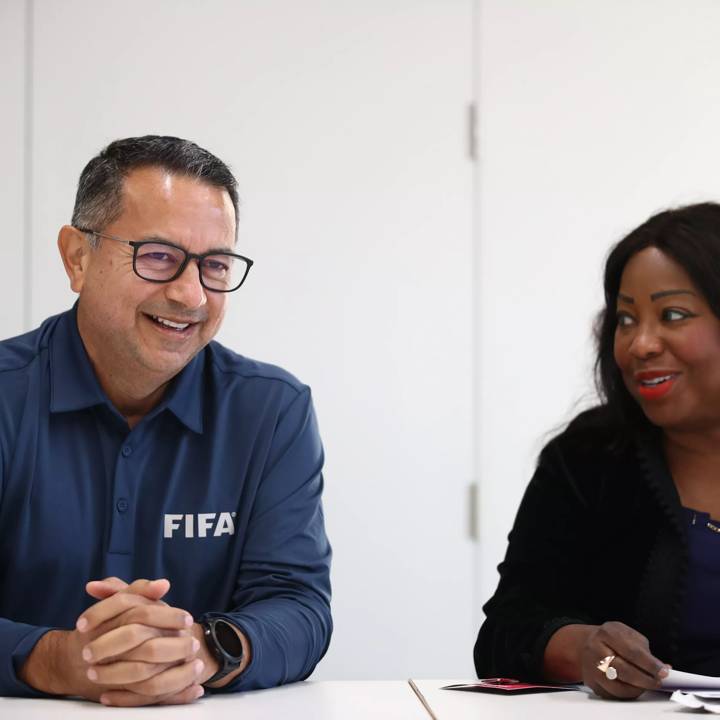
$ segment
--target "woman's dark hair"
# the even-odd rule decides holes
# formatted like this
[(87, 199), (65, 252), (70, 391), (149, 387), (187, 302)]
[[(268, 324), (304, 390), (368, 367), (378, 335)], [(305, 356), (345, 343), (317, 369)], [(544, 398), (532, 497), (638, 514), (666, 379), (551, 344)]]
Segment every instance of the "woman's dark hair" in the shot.
[(714, 314), (720, 319), (720, 203), (701, 203), (664, 211), (653, 216), (617, 243), (611, 250), (606, 261), (604, 277), (604, 293), (605, 305), (599, 316), (595, 330), (597, 353), (595, 367), (596, 387), (602, 402), (603, 414), (616, 432), (620, 434), (651, 425), (638, 405), (628, 392), (614, 358), (614, 338), (617, 321), (616, 306), (622, 273), (629, 260), (637, 253), (649, 247), (655, 247), (681, 266), (704, 297)]

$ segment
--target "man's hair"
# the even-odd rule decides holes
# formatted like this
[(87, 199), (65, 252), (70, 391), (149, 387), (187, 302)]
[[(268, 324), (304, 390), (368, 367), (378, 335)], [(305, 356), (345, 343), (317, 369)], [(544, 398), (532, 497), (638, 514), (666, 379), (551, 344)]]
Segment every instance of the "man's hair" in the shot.
[(667, 210), (653, 216), (617, 243), (611, 250), (606, 261), (604, 277), (604, 291), (605, 305), (598, 318), (596, 329), (596, 386), (602, 401), (605, 416), (616, 429), (624, 432), (649, 426), (649, 421), (627, 389), (614, 357), (614, 339), (617, 322), (617, 298), (624, 269), (631, 258), (646, 248), (655, 247), (683, 268), (706, 301), (716, 317), (720, 318), (720, 204), (707, 202)]
[(228, 166), (213, 154), (190, 141), (170, 136), (145, 135), (146, 136), (121, 139), (114, 141), (88, 162), (80, 176), (72, 218), (72, 226), (100, 231), (119, 217), (122, 211), (122, 194), (124, 178), (134, 169), (145, 167), (158, 167), (172, 174), (191, 177), (210, 185), (226, 189), (234, 207), (237, 234), (238, 208), (239, 203), (236, 180)]

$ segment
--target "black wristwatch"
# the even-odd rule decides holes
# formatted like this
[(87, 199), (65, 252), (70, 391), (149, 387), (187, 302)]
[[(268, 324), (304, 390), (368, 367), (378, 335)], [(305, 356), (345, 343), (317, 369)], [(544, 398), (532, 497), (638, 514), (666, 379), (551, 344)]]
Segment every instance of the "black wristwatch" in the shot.
[(203, 684), (211, 684), (223, 678), (235, 670), (241, 665), (243, 658), (243, 650), (241, 641), (233, 625), (223, 618), (210, 618), (201, 621), (207, 646), (211, 653), (219, 663), (219, 670)]

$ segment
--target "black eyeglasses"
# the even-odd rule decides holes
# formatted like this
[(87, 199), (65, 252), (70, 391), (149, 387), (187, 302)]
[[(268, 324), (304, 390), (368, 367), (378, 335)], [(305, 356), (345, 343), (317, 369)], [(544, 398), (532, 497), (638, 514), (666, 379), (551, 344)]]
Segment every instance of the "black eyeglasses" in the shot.
[(215, 292), (231, 292), (236, 290), (243, 284), (253, 263), (252, 259), (233, 253), (213, 251), (199, 254), (191, 253), (178, 246), (163, 240), (131, 241), (79, 226), (77, 230), (92, 235), (124, 243), (133, 248), (133, 269), (136, 275), (149, 282), (166, 283), (175, 280), (182, 274), (190, 260), (197, 259), (201, 285), (208, 290)]

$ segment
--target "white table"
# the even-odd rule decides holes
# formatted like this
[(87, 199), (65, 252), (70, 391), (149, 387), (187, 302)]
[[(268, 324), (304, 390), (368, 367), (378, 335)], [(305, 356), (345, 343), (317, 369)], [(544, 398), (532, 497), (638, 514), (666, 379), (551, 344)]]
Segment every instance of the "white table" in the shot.
[(422, 700), (427, 704), (429, 715), (434, 720), (531, 720), (590, 720), (596, 718), (605, 720), (626, 717), (630, 720), (641, 718), (668, 718), (672, 715), (678, 720), (678, 712), (686, 714), (679, 704), (669, 701), (670, 693), (646, 693), (637, 700), (630, 702), (618, 702), (599, 699), (588, 692), (578, 691), (565, 691), (539, 694), (509, 695), (442, 690), (445, 685), (474, 682), (475, 679), (456, 679), (413, 679)]
[(320, 720), (357, 720), (371, 718), (382, 720), (429, 720), (429, 716), (406, 680), (400, 681), (306, 681), (273, 689), (228, 695), (217, 695), (206, 697), (191, 705), (148, 708), (109, 708), (90, 702), (60, 699), (42, 699), (0, 698), (0, 720), (46, 720), (51, 717), (66, 720)]
[(647, 693), (634, 702), (615, 702), (598, 699), (584, 692), (576, 691), (508, 696), (504, 695), (441, 690), (446, 685), (474, 681), (470, 679), (444, 679), (414, 680), (418, 695), (407, 681), (306, 681), (268, 690), (206, 697), (191, 705), (148, 708), (108, 708), (89, 702), (74, 700), (0, 698), (0, 720), (46, 720), (51, 717), (66, 720), (246, 720), (408, 720), (571, 720), (615, 719), (624, 715), (630, 720), (641, 718), (669, 718), (685, 712), (680, 706), (670, 702), (668, 693)]

